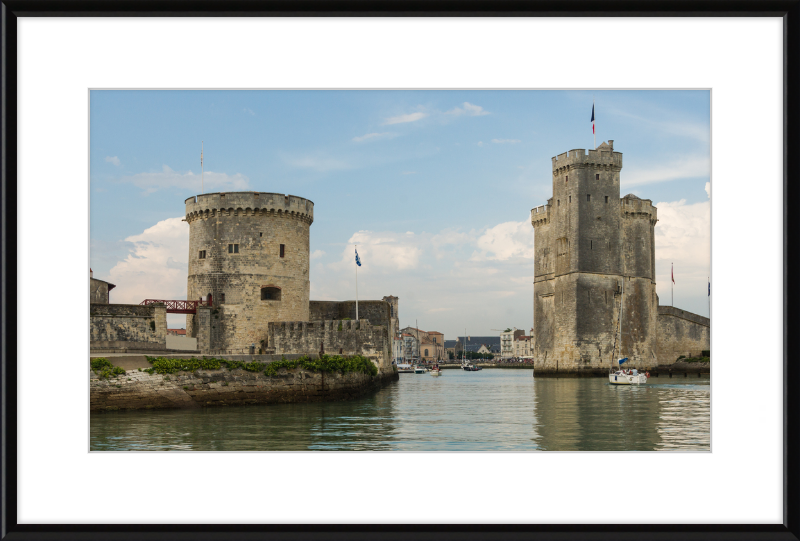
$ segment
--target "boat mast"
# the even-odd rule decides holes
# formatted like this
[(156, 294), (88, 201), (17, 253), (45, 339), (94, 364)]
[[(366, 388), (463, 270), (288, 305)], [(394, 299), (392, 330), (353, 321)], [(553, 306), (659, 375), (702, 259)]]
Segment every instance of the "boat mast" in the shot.
[(622, 283), (620, 301), (620, 306), (619, 329), (619, 358), (623, 357), (621, 353), (622, 345), (622, 323), (624, 307), (624, 274), (622, 277)]

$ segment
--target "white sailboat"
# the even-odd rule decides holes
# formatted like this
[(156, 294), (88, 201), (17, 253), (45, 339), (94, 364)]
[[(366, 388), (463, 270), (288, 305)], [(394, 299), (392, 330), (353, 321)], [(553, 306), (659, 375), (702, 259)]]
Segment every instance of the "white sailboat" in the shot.
[[(639, 373), (637, 369), (621, 370), (621, 365), (627, 361), (627, 357), (617, 359), (616, 366), (613, 365), (609, 373), (609, 383), (613, 385), (637, 385), (647, 383), (647, 375)], [(618, 341), (620, 345), (620, 355), (621, 353), (621, 332), (623, 311), (624, 289), (624, 277), (623, 275), (620, 299), (619, 324)], [(614, 352), (616, 352), (616, 345), (617, 339), (615, 338)]]

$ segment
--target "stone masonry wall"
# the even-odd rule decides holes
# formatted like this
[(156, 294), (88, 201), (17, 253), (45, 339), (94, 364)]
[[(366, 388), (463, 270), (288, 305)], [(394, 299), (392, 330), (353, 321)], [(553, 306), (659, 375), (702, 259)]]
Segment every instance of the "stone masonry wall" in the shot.
[(292, 370), (281, 369), (276, 376), (268, 377), (262, 372), (248, 372), (241, 369), (233, 370), (199, 370), (193, 373), (183, 372), (169, 375), (149, 374), (135, 370), (129, 370), (123, 375), (103, 381), (90, 371), (90, 411), (110, 411), (124, 409), (194, 408), (198, 407), (301, 402), (336, 401), (354, 399), (378, 389), (383, 385), (398, 378), (396, 374), (383, 372), (374, 377), (361, 373), (316, 373), (297, 368)]
[(658, 306), (658, 359), (660, 365), (674, 364), (679, 356), (694, 357), (699, 356), (703, 350), (710, 350), (710, 319), (695, 314), (669, 306)]
[(370, 325), (366, 319), (358, 320), (328, 320), (305, 322), (281, 322), (269, 324), (269, 347), (277, 354), (285, 353), (316, 354), (324, 347), (325, 354), (363, 355), (374, 359), (381, 371), (391, 370), (391, 343), (387, 327)]
[(109, 283), (101, 280), (95, 279), (90, 277), (90, 304), (109, 304)]
[[(198, 299), (210, 294), (214, 310), (209, 348), (216, 350), (232, 350), (246, 348), (265, 339), (267, 322), (276, 321), (308, 321), (310, 288), (309, 271), (309, 229), (313, 219), (313, 203), (305, 198), (265, 192), (205, 193), (186, 200), (186, 219), (190, 228), (189, 270), (187, 282), (187, 299)], [(189, 315), (187, 319), (187, 336), (198, 337), (195, 328), (197, 315)], [(278, 291), (279, 298), (273, 294), (262, 297), (262, 291)], [(236, 250), (232, 253), (230, 245), (236, 245)], [(281, 258), (281, 244), (285, 250)]]
[[(328, 320), (341, 320), (345, 318), (356, 319), (356, 310), (355, 301), (311, 301), (309, 308), (309, 321)], [(368, 320), (371, 325), (376, 326), (381, 325), (391, 329), (392, 321), (391, 314), (392, 310), (390, 303), (382, 300), (359, 300), (358, 305), (358, 318)]]
[(138, 349), (157, 350), (166, 348), (166, 307), (158, 305), (90, 304), (90, 349)]

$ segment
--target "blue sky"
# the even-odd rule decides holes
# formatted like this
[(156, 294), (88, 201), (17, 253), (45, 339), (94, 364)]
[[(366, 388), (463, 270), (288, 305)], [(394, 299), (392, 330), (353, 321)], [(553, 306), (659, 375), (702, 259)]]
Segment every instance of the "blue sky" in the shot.
[[(675, 262), (675, 306), (707, 316), (706, 278), (710, 268), (710, 91), (305, 91), (92, 91), (90, 98), (90, 258), (95, 277), (116, 283), (111, 302), (137, 303), (146, 298), (185, 298), (189, 227), (182, 221), (185, 199), (200, 192), (200, 145), (204, 142), (205, 192), (249, 190), (283, 193), (305, 197), (315, 202), (315, 221), (311, 227), (311, 299), (354, 299), (353, 245), (358, 243), (363, 265), (359, 270), (359, 297), (365, 299), (392, 294), (400, 298), (400, 324), (441, 331), (449, 340), (464, 331), (476, 335), (496, 334), (492, 329), (514, 326), (528, 330), (532, 323), (533, 231), (529, 219), (530, 209), (545, 203), (552, 193), (551, 157), (574, 148), (593, 148), (590, 118), (593, 98), (596, 104), (597, 144), (613, 138), (615, 150), (623, 153), (622, 194), (633, 193), (659, 205), (656, 245), (657, 290), (662, 304), (670, 304), (669, 264)], [(183, 326), (183, 317), (170, 316), (170, 326)]]

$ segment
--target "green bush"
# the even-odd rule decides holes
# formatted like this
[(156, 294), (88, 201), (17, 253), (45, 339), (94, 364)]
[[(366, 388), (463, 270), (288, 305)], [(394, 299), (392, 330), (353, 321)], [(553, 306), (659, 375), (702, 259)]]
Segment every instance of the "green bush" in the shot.
[(142, 371), (152, 374), (172, 374), (182, 371), (193, 372), (197, 370), (215, 370), (220, 369), (224, 366), (229, 370), (241, 369), (251, 372), (259, 372), (263, 370), (266, 376), (275, 376), (280, 368), (292, 369), (299, 366), (306, 370), (317, 372), (362, 372), (372, 376), (377, 375), (377, 367), (367, 357), (359, 356), (346, 357), (337, 355), (323, 355), (318, 359), (312, 359), (306, 356), (293, 360), (288, 360), (284, 357), (280, 360), (268, 364), (255, 361), (249, 362), (235, 361), (213, 358), (201, 358), (177, 359), (162, 357), (145, 356), (152, 367)]
[(150, 374), (156, 373), (161, 374), (173, 374), (181, 371), (194, 372), (197, 370), (212, 370), (221, 369), (223, 365), (229, 370), (233, 370), (239, 368), (252, 372), (261, 372), (267, 365), (264, 363), (254, 362), (231, 361), (223, 359), (211, 358), (201, 358), (177, 359), (162, 357), (154, 357), (146, 356), (146, 358), (153, 367), (143, 370)]
[(98, 358), (90, 360), (90, 368), (100, 379), (115, 378), (120, 375), (124, 375), (125, 371), (123, 368), (115, 366), (105, 358)]
[(343, 374), (350, 372), (359, 372), (368, 374), (374, 377), (378, 372), (377, 367), (367, 357), (359, 356), (346, 357), (338, 355), (328, 355), (322, 354), (319, 359), (313, 359), (307, 356), (302, 357), (294, 360), (288, 360), (284, 358), (280, 361), (275, 361), (267, 365), (264, 375), (271, 376), (276, 375), (278, 370), (282, 368), (293, 369), (299, 366), (304, 369), (315, 372), (339, 372)]

